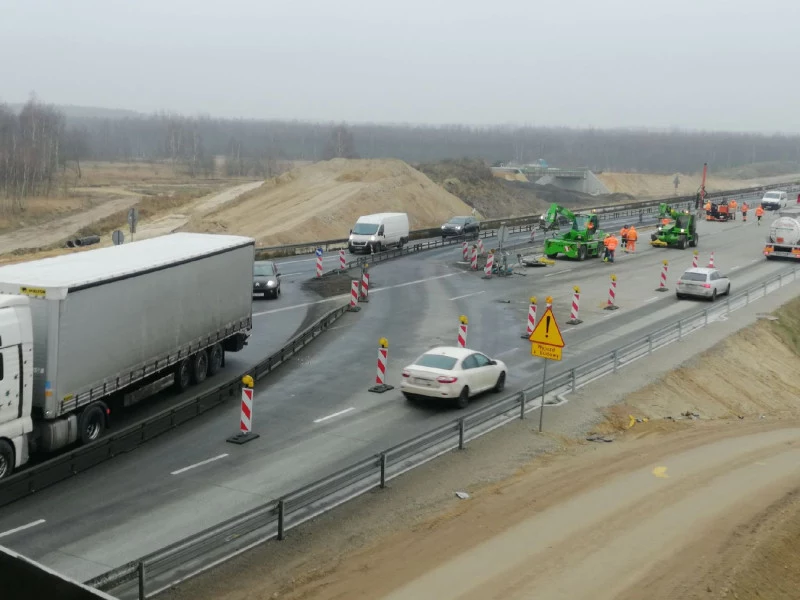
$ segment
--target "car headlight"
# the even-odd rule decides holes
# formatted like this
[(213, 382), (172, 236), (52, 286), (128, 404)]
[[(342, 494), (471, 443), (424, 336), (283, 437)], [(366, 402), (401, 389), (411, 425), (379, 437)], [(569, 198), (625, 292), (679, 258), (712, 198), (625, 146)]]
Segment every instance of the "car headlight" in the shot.
[(277, 282), (273, 280), (269, 280), (267, 283), (267, 286), (270, 287), (275, 287), (277, 284)]
[(370, 241), (376, 241), (376, 236), (374, 235), (370, 237)]
[(443, 230), (445, 230), (447, 228), (446, 225), (442, 225), (441, 228)]

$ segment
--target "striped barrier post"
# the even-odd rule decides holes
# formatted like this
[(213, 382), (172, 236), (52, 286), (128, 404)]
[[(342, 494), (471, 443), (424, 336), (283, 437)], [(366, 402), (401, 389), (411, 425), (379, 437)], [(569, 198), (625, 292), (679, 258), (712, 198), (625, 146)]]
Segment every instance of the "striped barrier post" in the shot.
[(242, 390), (240, 420), (239, 433), (230, 437), (225, 441), (241, 445), (256, 438), (261, 437), (252, 431), (254, 385), (254, 381), (253, 377), (249, 375), (242, 376)]
[(468, 325), (468, 321), (467, 316), (461, 315), (459, 319), (460, 322), (459, 326), (457, 342), (458, 340), (458, 346), (462, 348), (466, 347)]
[(381, 393), (393, 389), (393, 386), (386, 384), (386, 375), (388, 360), (388, 340), (385, 338), (380, 338), (379, 343), (377, 367), (376, 377), (374, 386), (370, 387), (368, 391), (377, 393)]
[(710, 256), (709, 262), (708, 264), (708, 268), (714, 268), (715, 266), (714, 256), (714, 252), (712, 249)]
[(580, 290), (579, 286), (574, 286), (573, 290), (574, 290), (571, 308), (571, 313), (570, 318), (567, 322), (568, 324), (575, 325), (579, 324), (583, 322), (579, 317), (579, 310)]
[(494, 260), (494, 251), (490, 249), (489, 255), (488, 253), (486, 264), (484, 268), (484, 279), (491, 279), (492, 275), (493, 266)]
[(483, 256), (485, 252), (485, 248), (482, 239), (478, 239), (477, 243), (480, 256)]
[(360, 311), (361, 307), (357, 305), (359, 297), (359, 280), (351, 280), (351, 293), (350, 302), (347, 310), (351, 312), (355, 312)]
[(346, 269), (346, 258), (345, 251), (344, 249), (340, 249), (339, 253), (340, 271), (345, 271)]
[(537, 301), (537, 297), (531, 297), (530, 302), (527, 320), (527, 324), (526, 333), (520, 337), (524, 339), (529, 339), (536, 325)]
[(315, 253), (316, 255), (316, 277), (322, 277), (323, 269), (323, 252), (322, 248), (317, 248)]
[(471, 270), (477, 270), (478, 268), (477, 264), (478, 252), (477, 246), (473, 245), (472, 248), (471, 263), (471, 267), (470, 265)]
[(697, 268), (698, 266), (698, 257), (699, 253), (696, 249), (693, 253), (692, 269), (693, 268)]
[(367, 302), (369, 301), (369, 279), (368, 264), (364, 264), (362, 271), (361, 284), (360, 297), (360, 301)]
[(462, 243), (462, 254), (464, 262), (469, 260), (469, 247), (468, 242), (464, 241)]
[(661, 271), (659, 287), (655, 289), (655, 291), (664, 292), (669, 291), (666, 284), (667, 280), (668, 266), (668, 261), (664, 259), (663, 263), (663, 267)]
[(616, 293), (617, 279), (615, 275), (611, 275), (611, 281), (609, 289), (609, 295), (607, 303), (603, 310), (615, 310), (619, 308), (615, 303), (616, 297)]

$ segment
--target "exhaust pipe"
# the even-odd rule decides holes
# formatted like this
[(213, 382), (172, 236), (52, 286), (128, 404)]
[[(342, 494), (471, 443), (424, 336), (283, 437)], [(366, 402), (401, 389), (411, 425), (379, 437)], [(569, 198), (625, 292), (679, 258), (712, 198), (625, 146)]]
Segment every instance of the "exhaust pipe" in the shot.
[(80, 247), (91, 245), (95, 244), (100, 242), (100, 236), (94, 235), (95, 236), (90, 236), (82, 238), (79, 238), (74, 241), (75, 246)]

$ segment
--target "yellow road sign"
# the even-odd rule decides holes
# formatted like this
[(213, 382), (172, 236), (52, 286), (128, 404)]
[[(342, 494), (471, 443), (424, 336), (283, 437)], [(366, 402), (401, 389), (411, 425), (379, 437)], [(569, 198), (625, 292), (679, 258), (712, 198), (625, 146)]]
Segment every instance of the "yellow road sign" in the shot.
[(531, 352), (532, 356), (540, 357), (549, 360), (558, 361), (562, 361), (562, 348), (560, 347), (542, 344), (533, 341), (531, 348)]
[(529, 338), (532, 343), (537, 344), (562, 348), (566, 346), (562, 335), (551, 308), (547, 308), (543, 316), (536, 325)]

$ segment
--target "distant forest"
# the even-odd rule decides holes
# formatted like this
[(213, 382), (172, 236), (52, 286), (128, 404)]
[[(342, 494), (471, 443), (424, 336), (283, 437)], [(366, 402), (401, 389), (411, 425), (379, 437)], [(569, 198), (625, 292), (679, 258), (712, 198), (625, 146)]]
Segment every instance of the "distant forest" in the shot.
[(172, 160), (194, 176), (208, 176), (214, 172), (214, 156), (225, 155), (228, 175), (272, 176), (278, 160), (321, 160), (337, 157), (398, 158), (414, 164), (449, 159), (474, 158), (493, 165), (507, 162), (530, 163), (543, 159), (551, 166), (566, 168), (588, 167), (592, 170), (667, 173), (695, 173), (707, 162), (715, 172), (758, 162), (800, 162), (800, 136), (675, 131), (615, 130), (496, 126), (490, 127), (325, 123), (294, 121), (241, 120), (161, 114), (147, 115), (122, 111), (44, 105), (33, 98), (23, 106), (0, 106), (0, 189), (9, 197), (50, 191), (56, 167), (80, 169), (80, 161)]

